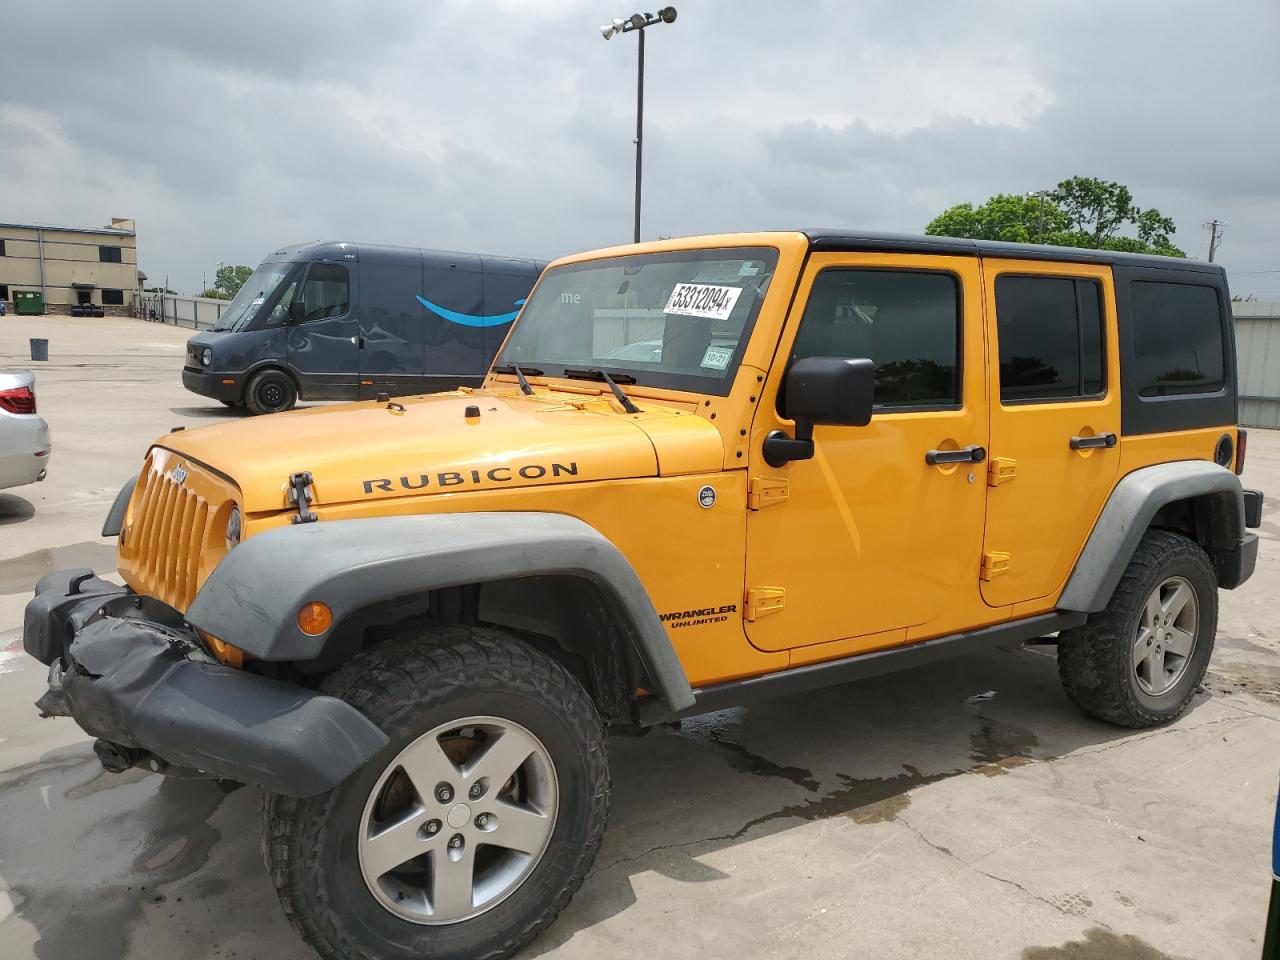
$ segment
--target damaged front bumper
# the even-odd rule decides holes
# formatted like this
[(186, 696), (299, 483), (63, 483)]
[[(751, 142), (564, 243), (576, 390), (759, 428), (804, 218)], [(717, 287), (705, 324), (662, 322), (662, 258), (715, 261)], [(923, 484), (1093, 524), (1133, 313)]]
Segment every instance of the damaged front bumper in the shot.
[(291, 684), (226, 666), (207, 653), (195, 632), (172, 607), (99, 579), (85, 569), (53, 572), (40, 581), (24, 615), (24, 646), (27, 652), (49, 666), (49, 689), (36, 704), (44, 715), (71, 716), (84, 731), (104, 742), (96, 747), (105, 765), (115, 770), (138, 759), (151, 769), (256, 784), (277, 794), (310, 797), (337, 786), (388, 743), (387, 736), (347, 702)]

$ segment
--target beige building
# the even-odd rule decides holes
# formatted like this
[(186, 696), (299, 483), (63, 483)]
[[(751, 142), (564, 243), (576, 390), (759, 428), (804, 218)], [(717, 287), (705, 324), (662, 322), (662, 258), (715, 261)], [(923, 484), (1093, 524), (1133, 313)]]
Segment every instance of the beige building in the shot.
[(78, 228), (36, 224), (0, 223), (0, 297), (10, 312), (14, 311), (14, 295), (18, 292), (42, 293), (46, 313), (68, 314), (76, 305), (102, 307), (106, 315), (127, 315), (134, 308), (140, 284), (137, 264), (135, 221), (113, 217), (109, 226)]

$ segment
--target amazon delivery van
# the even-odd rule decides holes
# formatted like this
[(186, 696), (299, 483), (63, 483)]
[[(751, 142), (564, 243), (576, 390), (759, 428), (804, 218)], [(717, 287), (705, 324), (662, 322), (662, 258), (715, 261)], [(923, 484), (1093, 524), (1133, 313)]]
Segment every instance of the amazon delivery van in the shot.
[(190, 338), (182, 378), (188, 390), (259, 414), (289, 410), (300, 399), (374, 399), (378, 394), (407, 395), (478, 385), (545, 263), (533, 260), (345, 242), (321, 242), (277, 250), (265, 259), (228, 305), (213, 328)]

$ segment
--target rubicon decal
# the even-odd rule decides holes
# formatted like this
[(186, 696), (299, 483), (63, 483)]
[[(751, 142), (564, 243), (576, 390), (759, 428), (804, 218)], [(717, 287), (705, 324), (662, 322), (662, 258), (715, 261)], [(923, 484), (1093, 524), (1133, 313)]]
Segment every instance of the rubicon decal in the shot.
[(398, 489), (414, 491), (432, 487), (447, 488), (486, 485), (490, 483), (502, 483), (578, 476), (579, 469), (576, 460), (568, 463), (553, 462), (548, 464), (534, 463), (516, 466), (500, 466), (480, 468), (463, 468), (426, 473), (405, 474), (397, 478), (368, 479), (363, 481), (363, 489), (366, 496), (377, 492), (393, 492)]
[(715, 607), (707, 607), (659, 614), (660, 620), (668, 625), (672, 629), (696, 626), (727, 621), (730, 615), (737, 611), (737, 604), (728, 604)]

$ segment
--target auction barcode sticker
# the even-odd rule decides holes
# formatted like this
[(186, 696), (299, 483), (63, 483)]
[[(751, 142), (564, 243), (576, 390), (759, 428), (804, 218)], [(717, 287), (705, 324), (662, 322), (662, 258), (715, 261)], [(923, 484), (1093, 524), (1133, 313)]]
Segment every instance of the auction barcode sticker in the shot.
[(674, 287), (663, 313), (726, 320), (732, 311), (743, 288), (729, 286), (687, 283), (680, 283)]

